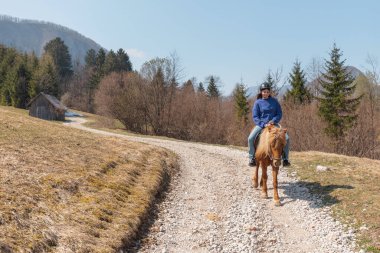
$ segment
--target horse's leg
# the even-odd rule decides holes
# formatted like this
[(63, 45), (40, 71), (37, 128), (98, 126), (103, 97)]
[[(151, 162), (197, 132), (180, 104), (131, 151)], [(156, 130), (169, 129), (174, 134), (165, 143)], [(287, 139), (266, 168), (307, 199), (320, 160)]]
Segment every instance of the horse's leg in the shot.
[(267, 187), (267, 164), (263, 163), (262, 166), (262, 175), (261, 179), (262, 183), (262, 190), (261, 197), (264, 198), (268, 198)]
[(259, 167), (259, 163), (257, 160), (257, 164), (254, 172), (253, 178), (252, 182), (253, 180), (253, 184), (254, 188), (257, 188), (258, 186), (258, 175)]
[(273, 183), (274, 197), (275, 206), (279, 206), (281, 205), (278, 193), (278, 181), (277, 179), (279, 167), (272, 166)]

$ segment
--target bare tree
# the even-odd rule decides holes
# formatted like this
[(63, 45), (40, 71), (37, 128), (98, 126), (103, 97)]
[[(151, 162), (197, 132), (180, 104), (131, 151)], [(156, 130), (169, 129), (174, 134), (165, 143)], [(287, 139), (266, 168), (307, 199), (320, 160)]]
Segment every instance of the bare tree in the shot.
[(318, 97), (319, 95), (319, 91), (318, 91), (320, 87), (318, 86), (320, 85), (318, 80), (320, 79), (323, 68), (323, 65), (320, 59), (313, 57), (309, 65), (307, 66), (306, 71), (307, 79), (310, 80), (310, 86), (309, 84), (310, 90), (311, 92), (314, 97)]
[(375, 158), (376, 149), (379, 144), (377, 137), (379, 133), (378, 126), (375, 122), (378, 122), (380, 105), (380, 96), (379, 92), (380, 90), (379, 86), (380, 80), (380, 74), (379, 65), (377, 60), (374, 56), (368, 55), (366, 61), (369, 67), (366, 71), (366, 76), (368, 80), (365, 87), (365, 97), (368, 104), (368, 110), (367, 115), (369, 119), (367, 123), (369, 123), (370, 127), (369, 131), (371, 146), (370, 150), (371, 154), (371, 158)]
[(146, 121), (146, 110), (145, 106), (142, 102), (142, 94), (145, 93), (144, 86), (145, 81), (137, 74), (133, 72), (124, 72), (118, 73), (114, 72), (104, 78), (103, 78), (99, 85), (99, 87), (95, 94), (95, 98), (96, 112), (99, 114), (111, 117), (117, 119), (129, 130), (137, 132), (143, 132)]

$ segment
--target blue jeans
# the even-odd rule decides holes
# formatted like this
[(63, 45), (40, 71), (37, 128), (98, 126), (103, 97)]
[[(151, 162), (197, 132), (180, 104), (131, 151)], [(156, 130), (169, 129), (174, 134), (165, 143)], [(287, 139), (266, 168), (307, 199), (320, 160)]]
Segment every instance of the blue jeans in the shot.
[[(262, 131), (262, 128), (258, 126), (255, 126), (255, 127), (251, 132), (248, 138), (249, 155), (249, 159), (251, 159), (254, 157), (255, 151), (254, 145), (254, 141), (259, 133)], [(288, 134), (286, 132), (286, 144), (284, 148), (283, 156), (283, 160), (289, 160), (289, 148), (290, 142)]]

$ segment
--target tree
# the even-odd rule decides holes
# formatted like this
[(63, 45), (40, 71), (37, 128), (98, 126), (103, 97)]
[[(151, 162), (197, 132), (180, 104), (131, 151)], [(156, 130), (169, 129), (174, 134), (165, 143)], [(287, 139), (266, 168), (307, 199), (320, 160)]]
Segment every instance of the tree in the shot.
[(121, 48), (117, 51), (117, 52), (116, 56), (117, 60), (116, 70), (114, 71), (120, 72), (124, 71), (129, 72), (127, 71), (132, 71), (132, 64), (130, 61), (128, 54)]
[(340, 59), (342, 55), (339, 48), (338, 49), (334, 43), (333, 48), (330, 53), (330, 60), (326, 60), (324, 69), (326, 69), (319, 81), (321, 86), (319, 101), (319, 114), (327, 124), (325, 130), (326, 134), (335, 140), (336, 150), (338, 147), (338, 142), (343, 139), (346, 132), (354, 125), (357, 118), (356, 110), (360, 102), (361, 96), (357, 97), (352, 96), (355, 90), (356, 86), (354, 79), (346, 69), (344, 65), (345, 61)]
[(233, 92), (233, 96), (234, 100), (236, 115), (238, 119), (238, 121), (243, 122), (244, 126), (248, 121), (248, 117), (249, 109), (248, 100), (247, 89), (245, 85), (241, 82), (241, 83), (236, 84), (235, 88)]
[(143, 86), (144, 81), (139, 74), (132, 72), (125, 73), (123, 72), (120, 73), (114, 72), (102, 79), (96, 92), (95, 99), (97, 113), (110, 117), (116, 118), (124, 125), (126, 129), (137, 132), (143, 132), (145, 124), (146, 114), (143, 104), (141, 103), (144, 84)]
[(285, 96), (285, 100), (290, 101), (296, 104), (301, 104), (310, 103), (312, 97), (310, 91), (305, 87), (306, 81), (305, 74), (303, 70), (301, 69), (301, 65), (299, 61), (297, 60), (294, 64), (292, 71), (292, 73), (290, 73), (290, 81), (291, 89), (286, 92)]
[[(270, 70), (269, 70), (265, 80), (264, 81), (265, 84), (268, 84), (271, 89), (271, 93), (275, 96), (277, 96), (279, 93), (279, 89), (277, 85), (277, 84), (279, 81), (280, 76), (279, 72), (276, 72), (276, 74), (272, 74)], [(279, 75), (277, 78), (277, 74)]]
[(104, 75), (107, 75), (111, 73), (112, 72), (119, 72), (118, 69), (118, 62), (117, 57), (113, 50), (110, 50), (106, 56), (104, 64)]
[(95, 67), (96, 63), (96, 51), (93, 49), (89, 49), (86, 54), (85, 58), (85, 62), (86, 68), (88, 68)]
[(37, 69), (32, 73), (29, 90), (28, 91), (30, 97), (33, 97), (39, 93), (42, 92), (55, 96), (58, 96), (58, 84), (59, 76), (52, 58), (50, 55), (44, 54), (41, 59)]
[(59, 85), (58, 96), (62, 95), (66, 90), (68, 83), (73, 74), (73, 70), (71, 56), (67, 47), (64, 42), (61, 38), (57, 37), (47, 43), (44, 47), (45, 54), (49, 54), (52, 58), (56, 69), (58, 74), (58, 81)]
[(183, 84), (182, 89), (185, 93), (194, 93), (194, 90), (193, 81), (190, 79), (188, 80)]
[(206, 79), (208, 84), (207, 89), (207, 93), (208, 97), (213, 98), (219, 98), (220, 94), (220, 92), (217, 84), (218, 78), (214, 77), (213, 74)]
[(11, 48), (7, 48), (0, 45), (0, 57), (1, 55), (0, 62), (0, 92), (1, 104), (6, 105), (11, 105), (11, 95), (14, 84), (14, 82), (16, 79), (15, 74), (14, 67), (17, 63), (18, 56), (18, 52), (15, 49)]
[(164, 124), (165, 113), (167, 105), (168, 94), (167, 89), (164, 78), (164, 75), (161, 68), (158, 68), (156, 73), (153, 79), (150, 83), (148, 91), (149, 91), (149, 98), (151, 99), (151, 103), (149, 103), (148, 110), (149, 114), (150, 122), (155, 133), (156, 134), (164, 134), (164, 127), (163, 122)]
[(197, 90), (200, 94), (201, 93), (205, 92), (205, 90), (204, 86), (202, 82), (200, 82), (197, 88)]
[(16, 78), (13, 91), (11, 95), (12, 103), (13, 106), (19, 108), (26, 108), (27, 103), (29, 99), (28, 90), (30, 82), (31, 76), (31, 74), (27, 68), (26, 63), (27, 62), (21, 62), (15, 67), (16, 77)]

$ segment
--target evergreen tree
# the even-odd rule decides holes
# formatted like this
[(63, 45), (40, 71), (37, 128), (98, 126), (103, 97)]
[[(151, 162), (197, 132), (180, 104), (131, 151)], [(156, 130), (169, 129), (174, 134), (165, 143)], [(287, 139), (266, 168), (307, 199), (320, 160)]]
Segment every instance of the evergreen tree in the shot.
[(346, 69), (344, 65), (345, 60), (340, 60), (342, 54), (334, 43), (332, 51), (330, 53), (330, 60), (326, 60), (325, 65), (325, 73), (322, 73), (322, 77), (319, 81), (321, 85), (320, 95), (321, 93), (319, 108), (319, 113), (322, 118), (327, 124), (325, 132), (337, 142), (341, 140), (348, 129), (352, 127), (357, 119), (356, 110), (360, 102), (361, 96), (355, 98), (352, 96), (355, 90), (356, 86), (354, 79)]
[(94, 67), (96, 64), (96, 51), (93, 49), (89, 49), (86, 54), (85, 59), (85, 67), (88, 68)]
[(72, 65), (71, 56), (67, 47), (64, 42), (61, 38), (58, 37), (48, 42), (44, 47), (44, 51), (49, 54), (52, 58), (58, 72), (60, 78), (65, 79), (71, 77), (73, 73)]
[(264, 82), (264, 83), (268, 84), (271, 90), (271, 93), (275, 96), (277, 96), (279, 94), (279, 90), (277, 86), (277, 84), (272, 75), (270, 71), (269, 70), (266, 78)]
[(200, 82), (197, 88), (197, 91), (201, 93), (205, 92), (205, 90), (204, 86), (202, 82)]
[(104, 75), (107, 75), (111, 73), (112, 72), (119, 72), (118, 69), (118, 62), (117, 57), (113, 50), (110, 50), (107, 55), (105, 59), (104, 66)]
[(194, 88), (192, 80), (188, 79), (190, 80), (188, 80), (183, 84), (182, 89), (185, 93), (194, 93)]
[(93, 68), (92, 67), (92, 72), (89, 83), (89, 88), (90, 90), (94, 90), (97, 88), (100, 81), (103, 77), (105, 73), (106, 51), (105, 53), (105, 51), (102, 47), (98, 52), (95, 59), (95, 64)]
[(15, 66), (17, 61), (18, 54), (16, 50), (12, 48), (8, 48), (6, 47), (0, 46), (0, 57), (1, 55), (0, 62), (0, 101), (2, 105), (11, 105), (11, 95), (14, 84), (14, 80), (16, 80), (15, 73), (13, 69), (13, 66)]
[(290, 81), (291, 89), (286, 92), (285, 96), (285, 100), (290, 101), (296, 104), (301, 104), (310, 103), (311, 101), (312, 96), (309, 90), (305, 87), (306, 81), (305, 74), (301, 68), (301, 63), (297, 60), (294, 64), (292, 71), (292, 73), (290, 73)]
[(59, 96), (66, 91), (66, 86), (73, 74), (73, 68), (72, 63), (71, 56), (67, 47), (64, 42), (61, 38), (57, 37), (47, 43), (44, 47), (45, 54), (49, 54), (52, 58), (56, 69), (58, 74), (58, 78), (59, 88), (57, 96)]
[(238, 83), (235, 88), (233, 92), (233, 95), (236, 113), (237, 117), (239, 121), (244, 123), (245, 125), (248, 121), (248, 116), (249, 110), (248, 99), (247, 90), (246, 86), (242, 83)]
[(27, 103), (29, 99), (29, 95), (28, 92), (31, 76), (31, 74), (27, 68), (26, 63), (27, 62), (22, 62), (15, 67), (16, 78), (14, 81), (14, 88), (12, 91), (11, 96), (12, 104), (14, 107), (21, 108), (26, 108)]
[(117, 66), (116, 71), (118, 72), (127, 71), (125, 72), (132, 71), (132, 64), (130, 61), (128, 54), (121, 48), (117, 51), (116, 57), (117, 55)]
[(218, 98), (220, 96), (220, 92), (219, 90), (214, 76), (211, 75), (208, 79), (208, 83), (207, 92), (208, 97), (213, 98)]
[(38, 94), (38, 93), (42, 92), (58, 97), (59, 74), (53, 61), (50, 55), (44, 55), (41, 59), (39, 67), (35, 74), (33, 76), (32, 84), (29, 93), (31, 97)]

